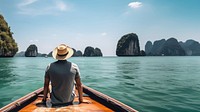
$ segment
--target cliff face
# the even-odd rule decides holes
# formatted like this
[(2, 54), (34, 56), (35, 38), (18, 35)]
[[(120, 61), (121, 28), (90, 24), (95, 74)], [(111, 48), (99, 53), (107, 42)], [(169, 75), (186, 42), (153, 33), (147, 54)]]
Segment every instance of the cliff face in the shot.
[(125, 35), (121, 37), (122, 38), (118, 41), (117, 45), (116, 54), (118, 56), (139, 56), (140, 54), (140, 49), (138, 36), (134, 33), (130, 33), (130, 34)]
[(87, 48), (86, 46), (83, 56), (94, 56), (94, 48), (90, 46), (88, 46)]
[(7, 23), (4, 19), (4, 18), (0, 13), (0, 57), (13, 57), (15, 55), (18, 50), (18, 48), (17, 44), (13, 38), (12, 35), (13, 34), (10, 30), (10, 28)]
[(79, 50), (76, 51), (76, 49), (72, 48), (74, 52), (73, 57), (79, 57), (83, 55), (81, 51)]
[(29, 46), (25, 52), (25, 57), (36, 57), (38, 54), (38, 50), (36, 45), (33, 44)]
[(194, 40), (188, 40), (185, 42), (179, 42), (179, 43), (183, 49), (184, 49), (187, 56), (200, 56), (200, 43)]
[(173, 38), (171, 38), (167, 40), (164, 39), (158, 40), (154, 42), (153, 46), (152, 47), (148, 41), (145, 46), (145, 50), (147, 50), (146, 55), (151, 56), (183, 56), (185, 55), (185, 51), (184, 50), (178, 42), (177, 39)]
[(103, 55), (100, 49), (99, 48), (95, 48), (95, 50), (93, 47), (90, 46), (86, 47), (83, 55), (84, 56), (88, 57), (99, 56), (103, 56)]
[(161, 49), (161, 54), (167, 56), (185, 56), (185, 51), (184, 50), (180, 45), (177, 40), (178, 39), (172, 38), (171, 38), (167, 40), (163, 46), (162, 51)]
[(95, 56), (103, 56), (103, 55), (100, 49), (99, 48), (95, 48), (94, 51)]
[(155, 41), (151, 50), (150, 54), (155, 56), (159, 56), (163, 55), (160, 53), (164, 44), (166, 41), (165, 39), (161, 39), (163, 40), (159, 40)]
[(147, 41), (147, 42), (145, 46), (145, 53), (148, 54), (150, 53), (153, 46), (152, 42), (151, 41)]

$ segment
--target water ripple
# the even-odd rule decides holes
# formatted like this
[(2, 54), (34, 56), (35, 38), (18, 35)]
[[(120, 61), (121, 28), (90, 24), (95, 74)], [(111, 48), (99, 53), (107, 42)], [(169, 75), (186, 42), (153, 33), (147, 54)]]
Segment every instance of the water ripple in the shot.
[[(112, 97), (117, 99), (122, 102), (142, 112), (199, 112), (200, 108), (200, 67), (200, 62), (199, 57), (132, 57), (92, 58), (88, 58), (82, 57), (80, 58), (72, 58), (69, 60), (75, 63), (79, 66), (81, 72), (81, 76), (83, 84), (91, 87)], [(0, 59), (0, 90), (1, 94), (0, 99), (0, 106), (6, 105), (8, 103), (42, 86), (43, 84), (44, 72), (47, 65), (51, 62), (56, 61), (50, 58), (10, 58), (8, 59)]]

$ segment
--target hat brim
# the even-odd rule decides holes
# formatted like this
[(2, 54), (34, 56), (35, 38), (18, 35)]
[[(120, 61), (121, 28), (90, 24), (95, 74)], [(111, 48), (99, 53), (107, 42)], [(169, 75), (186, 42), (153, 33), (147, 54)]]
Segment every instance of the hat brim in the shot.
[(68, 47), (67, 46), (68, 52), (68, 54), (64, 56), (61, 56), (57, 55), (57, 48), (54, 49), (52, 53), (53, 58), (57, 60), (65, 60), (71, 57), (72, 57), (72, 56), (74, 52), (72, 48)]

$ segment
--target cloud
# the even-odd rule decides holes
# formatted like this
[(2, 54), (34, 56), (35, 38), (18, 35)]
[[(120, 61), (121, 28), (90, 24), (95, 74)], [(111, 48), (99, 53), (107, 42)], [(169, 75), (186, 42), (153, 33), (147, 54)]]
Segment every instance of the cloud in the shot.
[(40, 40), (34, 39), (36, 40), (30, 40), (29, 42), (33, 44), (38, 42)]
[(67, 9), (67, 5), (62, 1), (57, 1), (56, 4), (57, 8), (61, 11), (66, 11)]
[(128, 4), (128, 6), (134, 9), (142, 7), (142, 2), (132, 2)]
[[(22, 0), (21, 2), (17, 4), (18, 10), (18, 14), (28, 15), (32, 16), (45, 15), (56, 15), (61, 14), (61, 13), (69, 10), (69, 6), (64, 2), (61, 0), (55, 0), (57, 1), (51, 0), (46, 1), (44, 0), (45, 1), (39, 0)], [(48, 5), (47, 3), (48, 1)]]
[(103, 36), (106, 36), (107, 34), (108, 33), (104, 32), (100, 34)]
[(19, 3), (18, 6), (19, 7), (30, 5), (38, 1), (39, 0), (23, 0), (23, 2)]

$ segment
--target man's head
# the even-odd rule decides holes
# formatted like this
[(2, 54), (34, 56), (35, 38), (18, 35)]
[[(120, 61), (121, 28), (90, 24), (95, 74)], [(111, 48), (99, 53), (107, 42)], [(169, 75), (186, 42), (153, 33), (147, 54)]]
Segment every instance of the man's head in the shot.
[(68, 46), (64, 44), (61, 44), (55, 48), (52, 53), (53, 58), (59, 60), (65, 60), (69, 58), (73, 55), (74, 52), (73, 49)]

